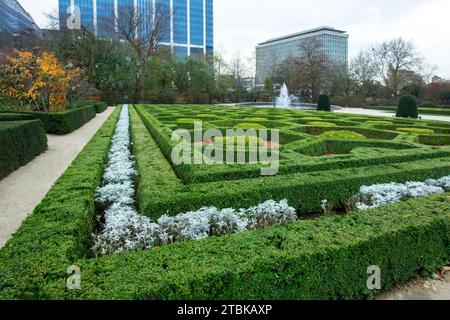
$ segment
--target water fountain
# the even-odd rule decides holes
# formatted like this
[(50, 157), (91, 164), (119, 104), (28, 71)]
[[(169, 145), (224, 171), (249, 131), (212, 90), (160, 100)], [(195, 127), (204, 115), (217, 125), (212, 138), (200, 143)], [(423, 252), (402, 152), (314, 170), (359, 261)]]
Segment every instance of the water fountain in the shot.
[[(239, 106), (268, 107), (277, 107), (281, 108), (307, 110), (309, 111), (317, 109), (317, 103), (309, 103), (301, 102), (299, 98), (293, 95), (290, 95), (286, 83), (284, 83), (281, 88), (279, 97), (275, 98), (273, 102), (245, 102), (237, 104)], [(342, 107), (333, 105), (331, 107), (333, 111), (340, 109)]]
[(284, 108), (288, 108), (290, 107), (292, 102), (294, 102), (297, 98), (293, 95), (289, 95), (289, 91), (287, 87), (286, 83), (284, 83), (280, 90), (280, 95), (277, 99), (276, 97), (276, 106)]

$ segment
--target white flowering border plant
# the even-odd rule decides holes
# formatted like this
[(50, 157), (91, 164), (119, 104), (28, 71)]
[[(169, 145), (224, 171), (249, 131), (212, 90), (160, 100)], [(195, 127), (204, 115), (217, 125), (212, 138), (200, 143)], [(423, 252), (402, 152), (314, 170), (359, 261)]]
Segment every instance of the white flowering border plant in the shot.
[(286, 199), (279, 202), (271, 200), (254, 207), (239, 210), (231, 209), (220, 210), (214, 207), (206, 207), (194, 212), (183, 213), (173, 217), (165, 215), (160, 217), (156, 222), (136, 212), (134, 199), (135, 191), (134, 180), (136, 173), (134, 160), (130, 150), (130, 123), (128, 105), (124, 105), (121, 111), (109, 154), (109, 161), (103, 176), (103, 184), (97, 191), (96, 202), (105, 209), (103, 214), (99, 216), (101, 231), (95, 235), (94, 252), (101, 255), (129, 250), (146, 249), (181, 241), (199, 240), (211, 236), (219, 236), (268, 227), (274, 225), (284, 225), (298, 220), (295, 208), (289, 206)]
[(385, 205), (402, 201), (413, 198), (422, 197), (430, 195), (439, 194), (450, 191), (450, 176), (447, 176), (440, 179), (430, 179), (423, 182), (407, 182), (404, 184), (396, 183), (380, 184), (369, 186), (362, 186), (357, 194), (353, 198), (355, 205), (358, 210), (365, 210), (378, 207)]

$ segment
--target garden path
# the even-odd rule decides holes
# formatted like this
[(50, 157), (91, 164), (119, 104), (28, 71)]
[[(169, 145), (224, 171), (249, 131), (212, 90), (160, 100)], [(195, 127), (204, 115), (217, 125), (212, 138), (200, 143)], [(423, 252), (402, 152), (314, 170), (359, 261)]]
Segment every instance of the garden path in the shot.
[[(354, 108), (343, 108), (343, 109), (335, 111), (337, 113), (346, 113), (359, 115), (376, 116), (387, 117), (391, 117), (393, 116), (393, 112), (383, 111), (370, 109)], [(450, 117), (448, 116), (430, 115), (421, 115), (422, 119), (427, 120), (436, 120), (450, 122)]]
[(15, 171), (0, 181), (0, 249), (11, 236), (20, 226), (22, 222), (42, 200), (55, 182), (70, 165), (79, 153), (113, 112), (114, 108), (110, 107), (104, 112), (99, 114), (93, 119), (77, 130), (69, 134), (61, 136), (53, 135), (47, 135), (48, 141), (48, 147), (47, 151), (37, 157), (31, 162)]
[[(450, 300), (450, 272), (447, 272), (447, 274), (439, 276), (435, 276), (434, 279), (428, 279), (418, 278), (405, 285), (400, 286), (380, 295), (377, 299), (380, 300)], [(449, 267), (446, 268), (450, 271)]]

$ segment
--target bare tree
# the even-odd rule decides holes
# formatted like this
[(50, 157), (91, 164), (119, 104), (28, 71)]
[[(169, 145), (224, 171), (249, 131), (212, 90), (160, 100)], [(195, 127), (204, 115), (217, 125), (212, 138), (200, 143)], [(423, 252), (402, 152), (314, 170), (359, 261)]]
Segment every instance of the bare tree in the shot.
[(372, 48), (372, 61), (378, 75), (386, 87), (392, 90), (395, 95), (399, 94), (403, 82), (402, 71), (409, 70), (415, 71), (419, 69), (422, 63), (421, 58), (417, 52), (414, 43), (411, 41), (406, 41), (401, 38), (397, 38), (383, 43)]
[(297, 72), (297, 68), (296, 59), (290, 53), (287, 58), (281, 63), (278, 66), (275, 77), (275, 81), (281, 84), (281, 83), (285, 82), (289, 88), (293, 88), (293, 79), (295, 79), (295, 76)]
[(107, 32), (115, 35), (129, 45), (133, 52), (139, 67), (139, 84), (138, 89), (140, 99), (144, 99), (145, 95), (144, 86), (148, 60), (157, 53), (158, 48), (167, 36), (169, 32), (171, 14), (170, 7), (158, 3), (149, 9), (147, 8), (137, 8), (133, 6), (123, 6), (119, 8), (117, 15), (113, 14), (113, 19), (105, 18), (104, 26), (108, 28)]
[(232, 89), (233, 95), (233, 101), (238, 102), (242, 95), (245, 89), (245, 83), (246, 71), (245, 64), (239, 52), (232, 59), (229, 64), (229, 70), (231, 75), (233, 79)]
[(369, 93), (371, 87), (375, 79), (376, 75), (376, 70), (373, 63), (369, 52), (365, 51), (361, 51), (357, 56), (352, 59), (350, 63), (349, 70), (350, 75), (354, 82), (355, 88), (356, 93), (362, 96), (367, 97)]
[(323, 50), (323, 46), (322, 42), (314, 38), (304, 40), (299, 47), (300, 55), (297, 61), (298, 72), (296, 74), (295, 82), (297, 85), (298, 89), (309, 91), (313, 100), (316, 100), (326, 81), (330, 63), (326, 55)]

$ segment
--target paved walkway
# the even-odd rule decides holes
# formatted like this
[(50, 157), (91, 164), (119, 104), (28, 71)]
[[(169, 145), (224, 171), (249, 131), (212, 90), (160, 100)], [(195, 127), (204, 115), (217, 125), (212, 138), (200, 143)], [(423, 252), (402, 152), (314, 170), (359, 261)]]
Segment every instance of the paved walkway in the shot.
[(381, 294), (378, 298), (378, 300), (450, 300), (450, 267), (445, 268), (447, 273), (439, 276), (435, 275), (433, 279), (428, 279), (418, 278), (406, 285), (400, 286), (386, 293)]
[[(371, 109), (353, 108), (343, 108), (343, 109), (335, 111), (337, 113), (344, 113), (360, 115), (374, 116), (391, 117), (392, 117), (394, 113), (392, 112), (376, 110)], [(448, 116), (441, 116), (425, 115), (421, 115), (422, 119), (429, 120), (436, 120), (450, 122), (450, 117)]]
[(20, 226), (22, 222), (42, 200), (55, 182), (69, 166), (84, 147), (112, 113), (115, 108), (109, 108), (100, 114), (76, 131), (64, 136), (48, 135), (48, 150), (26, 165), (20, 168), (0, 181), (0, 249), (6, 242), (11, 236)]

